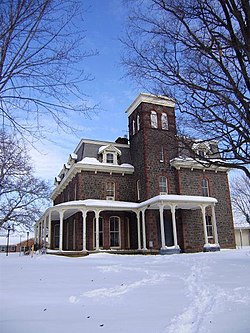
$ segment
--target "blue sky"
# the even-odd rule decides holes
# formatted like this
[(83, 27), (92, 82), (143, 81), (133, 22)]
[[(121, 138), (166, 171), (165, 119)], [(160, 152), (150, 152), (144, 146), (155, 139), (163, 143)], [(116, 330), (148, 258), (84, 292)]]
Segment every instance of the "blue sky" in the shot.
[(67, 160), (69, 155), (77, 145), (81, 138), (95, 139), (109, 141), (114, 141), (117, 137), (127, 135), (127, 118), (125, 111), (127, 108), (137, 96), (141, 90), (130, 80), (124, 78), (124, 70), (120, 63), (123, 47), (119, 40), (124, 32), (126, 21), (126, 7), (121, 0), (81, 0), (85, 10), (84, 23), (84, 28), (86, 31), (86, 48), (97, 50), (99, 54), (84, 60), (84, 70), (94, 76), (94, 80), (88, 82), (84, 82), (81, 88), (85, 92), (90, 103), (94, 104), (98, 104), (100, 109), (98, 113), (90, 114), (90, 118), (78, 117), (71, 118), (72, 126), (80, 128), (75, 134), (55, 131), (48, 135), (48, 139), (37, 145), (39, 151), (33, 150), (31, 152), (35, 165), (36, 174), (41, 177), (52, 180), (60, 171), (63, 165)]

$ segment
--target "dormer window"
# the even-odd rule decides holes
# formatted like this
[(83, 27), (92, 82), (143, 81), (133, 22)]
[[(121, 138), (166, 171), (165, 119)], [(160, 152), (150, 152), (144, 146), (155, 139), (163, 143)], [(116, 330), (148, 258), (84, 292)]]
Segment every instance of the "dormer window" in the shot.
[(106, 158), (106, 162), (112, 164), (114, 164), (114, 154), (112, 153), (107, 153)]
[(118, 157), (121, 156), (121, 151), (117, 148), (111, 144), (109, 145), (100, 147), (98, 153), (98, 154), (102, 155), (102, 163), (113, 164), (117, 165), (118, 163)]
[(201, 159), (203, 158), (207, 158), (208, 156), (211, 152), (210, 146), (208, 142), (196, 142), (198, 143), (194, 143), (192, 148), (193, 148), (194, 151), (196, 155), (198, 155)]
[(199, 149), (197, 152), (199, 156), (205, 158), (206, 157), (206, 153), (205, 150)]

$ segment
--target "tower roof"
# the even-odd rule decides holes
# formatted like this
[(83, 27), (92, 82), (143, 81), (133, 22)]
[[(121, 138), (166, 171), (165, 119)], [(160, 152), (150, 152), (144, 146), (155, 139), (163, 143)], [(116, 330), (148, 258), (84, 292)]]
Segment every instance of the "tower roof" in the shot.
[(170, 107), (174, 107), (175, 105), (175, 101), (172, 99), (168, 97), (159, 95), (155, 95), (146, 93), (140, 93), (137, 97), (128, 108), (125, 112), (129, 114), (128, 115), (129, 117), (132, 113), (142, 102), (149, 103), (157, 105), (167, 106)]

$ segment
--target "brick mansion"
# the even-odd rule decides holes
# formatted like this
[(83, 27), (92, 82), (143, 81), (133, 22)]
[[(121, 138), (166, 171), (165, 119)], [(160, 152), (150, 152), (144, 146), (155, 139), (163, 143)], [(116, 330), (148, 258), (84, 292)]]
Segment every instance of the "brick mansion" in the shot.
[(54, 205), (47, 209), (35, 226), (35, 236), (37, 247), (47, 249), (47, 253), (74, 254), (86, 254), (103, 251), (115, 253), (153, 253), (167, 254), (183, 252), (214, 251), (224, 248), (235, 248), (235, 243), (233, 222), (227, 172), (229, 170), (221, 166), (217, 167), (201, 161), (203, 157), (219, 158), (216, 142), (194, 141), (192, 146), (193, 152), (184, 146), (177, 135), (175, 111), (175, 102), (170, 98), (141, 93), (127, 109), (129, 132), (129, 138), (119, 138), (114, 142), (82, 139), (70, 156), (55, 180), (55, 188), (51, 196)]

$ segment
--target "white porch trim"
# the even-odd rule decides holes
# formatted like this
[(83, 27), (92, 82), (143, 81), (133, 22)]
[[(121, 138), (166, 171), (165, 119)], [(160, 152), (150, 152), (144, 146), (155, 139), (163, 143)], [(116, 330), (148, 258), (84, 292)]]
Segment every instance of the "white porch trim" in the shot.
[[(100, 251), (99, 244), (99, 215), (101, 211), (121, 211), (134, 212), (136, 216), (138, 236), (138, 250), (147, 250), (146, 241), (146, 220), (145, 215), (146, 210), (151, 209), (159, 210), (160, 216), (161, 246), (162, 249), (167, 249), (166, 244), (164, 222), (164, 209), (171, 209), (174, 246), (168, 249), (174, 248), (179, 249), (176, 224), (176, 209), (187, 209), (197, 210), (201, 209), (202, 213), (202, 220), (204, 232), (205, 246), (212, 245), (208, 243), (205, 213), (206, 207), (211, 206), (212, 210), (212, 219), (215, 243), (219, 246), (217, 232), (215, 211), (214, 207), (217, 202), (215, 198), (210, 197), (177, 195), (160, 195), (140, 203), (119, 201), (99, 200), (90, 200), (92, 199), (65, 202), (54, 206), (47, 209), (45, 213), (37, 223), (38, 229), (38, 239), (43, 237), (42, 231), (45, 230), (43, 223), (46, 225), (46, 219), (48, 216), (48, 242), (50, 248), (51, 246), (51, 223), (53, 219), (59, 215), (60, 223), (59, 252), (63, 252), (63, 220), (78, 212), (82, 212), (83, 222), (83, 246), (82, 251), (87, 251), (86, 246), (86, 225), (87, 213), (91, 211), (94, 212), (96, 219), (96, 251)], [(142, 240), (141, 237), (141, 226), (142, 228)], [(142, 221), (140, 216), (142, 213)]]

